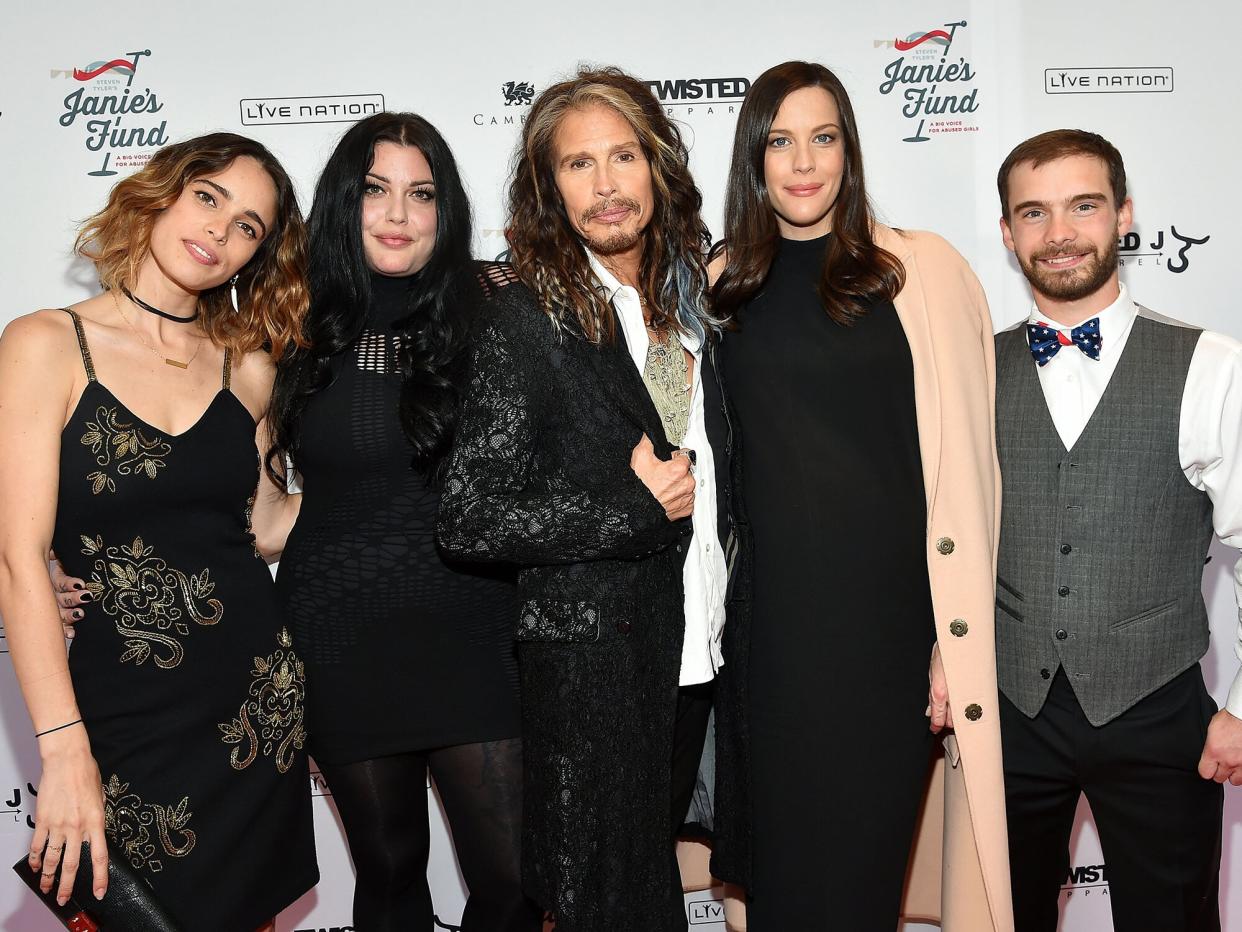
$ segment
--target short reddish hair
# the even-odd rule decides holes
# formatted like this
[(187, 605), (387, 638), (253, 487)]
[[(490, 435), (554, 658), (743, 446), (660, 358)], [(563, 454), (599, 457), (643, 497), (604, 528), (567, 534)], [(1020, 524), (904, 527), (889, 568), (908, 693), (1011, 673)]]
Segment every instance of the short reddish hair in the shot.
[(1076, 129), (1059, 129), (1037, 135), (1022, 142), (1009, 153), (999, 170), (997, 182), (1003, 217), (1007, 222), (1010, 218), (1008, 199), (1008, 183), (1010, 174), (1017, 165), (1029, 163), (1036, 169), (1046, 163), (1067, 157), (1080, 155), (1098, 158), (1106, 165), (1116, 207), (1120, 207), (1127, 198), (1127, 188), (1125, 167), (1119, 151), (1107, 140), (1095, 133)]

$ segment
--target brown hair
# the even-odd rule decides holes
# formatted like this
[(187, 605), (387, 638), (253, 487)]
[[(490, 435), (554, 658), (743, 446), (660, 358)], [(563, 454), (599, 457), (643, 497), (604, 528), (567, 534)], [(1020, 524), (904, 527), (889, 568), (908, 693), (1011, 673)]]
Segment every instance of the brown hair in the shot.
[(266, 347), (277, 360), (290, 345), (306, 346), (301, 324), (310, 302), (306, 278), (306, 233), (293, 185), (280, 163), (261, 143), (233, 133), (213, 133), (170, 145), (159, 150), (141, 170), (115, 184), (104, 208), (84, 222), (75, 241), (75, 252), (94, 263), (102, 286), (109, 290), (132, 287), (149, 252), (151, 234), (157, 215), (177, 201), (187, 184), (198, 178), (224, 171), (239, 157), (252, 157), (266, 170), (276, 189), (276, 218), (253, 257), (237, 274), (238, 310), (232, 307), (229, 282), (203, 292), (198, 297), (201, 325), (211, 341), (241, 354)]
[(848, 94), (838, 78), (822, 64), (791, 60), (768, 69), (751, 85), (738, 117), (727, 188), (725, 210), (725, 240), (715, 248), (727, 252), (727, 264), (712, 289), (712, 308), (718, 316), (731, 320), (761, 288), (771, 268), (779, 240), (779, 228), (768, 196), (764, 167), (768, 136), (781, 104), (791, 92), (807, 87), (820, 87), (834, 98), (839, 112), (845, 158), (841, 187), (832, 210), (832, 232), (817, 290), (831, 320), (847, 325), (864, 312), (860, 302), (871, 297), (894, 299), (906, 282), (901, 261), (873, 242), (874, 215), (866, 194), (861, 150), (856, 120)]
[(710, 321), (701, 302), (707, 283), (705, 253), (711, 239), (700, 217), (702, 198), (688, 170), (688, 151), (680, 134), (646, 84), (616, 68), (581, 69), (575, 77), (547, 88), (535, 101), (523, 128), (508, 198), (510, 258), (519, 277), (533, 290), (558, 327), (564, 326), (566, 312), (587, 340), (611, 342), (615, 337), (615, 318), (591, 271), (581, 239), (567, 215), (555, 181), (554, 136), (563, 118), (570, 112), (599, 105), (613, 109), (632, 126), (650, 166), (654, 193), (654, 216), (646, 229), (638, 289), (653, 309), (653, 325), (700, 332)]
[(1119, 208), (1127, 198), (1127, 187), (1125, 167), (1119, 151), (1107, 140), (1098, 134), (1078, 129), (1059, 129), (1040, 134), (1025, 140), (1011, 151), (999, 169), (997, 183), (1003, 216), (1007, 222), (1010, 218), (1008, 199), (1008, 183), (1011, 172), (1017, 165), (1029, 162), (1034, 168), (1065, 157), (1082, 155), (1100, 159), (1107, 166), (1115, 207)]

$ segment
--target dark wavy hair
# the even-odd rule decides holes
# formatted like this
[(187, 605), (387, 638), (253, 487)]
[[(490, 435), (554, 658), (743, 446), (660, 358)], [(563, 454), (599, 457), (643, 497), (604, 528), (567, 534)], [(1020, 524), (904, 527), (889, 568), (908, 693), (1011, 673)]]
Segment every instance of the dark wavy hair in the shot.
[(211, 133), (163, 147), (140, 170), (118, 182), (112, 189), (105, 207), (83, 223), (74, 246), (77, 254), (93, 262), (102, 286), (109, 291), (134, 286), (142, 263), (149, 254), (151, 233), (159, 215), (178, 200), (186, 186), (203, 177), (219, 173), (244, 156), (256, 160), (270, 178), (277, 194), (274, 222), (256, 252), (237, 275), (238, 309), (233, 309), (229, 282), (198, 294), (201, 327), (214, 343), (242, 354), (267, 347), (278, 360), (287, 347), (301, 343), (301, 326), (309, 301), (306, 276), (307, 235), (293, 185), (277, 158), (260, 142), (232, 133)]
[(904, 270), (897, 258), (873, 242), (874, 215), (865, 190), (862, 155), (856, 120), (848, 94), (838, 78), (821, 64), (791, 60), (768, 69), (751, 86), (738, 117), (726, 195), (724, 240), (713, 250), (716, 255), (723, 251), (728, 259), (711, 292), (713, 311), (721, 318), (735, 320), (742, 306), (759, 292), (770, 270), (779, 241), (779, 230), (767, 190), (764, 167), (768, 136), (781, 104), (791, 92), (807, 87), (821, 87), (833, 97), (839, 110), (845, 158), (841, 187), (832, 210), (832, 228), (818, 290), (829, 317), (838, 323), (849, 324), (863, 313), (867, 298), (893, 299), (904, 285)]
[(409, 312), (396, 322), (402, 337), (400, 418), (413, 448), (412, 466), (437, 479), (455, 427), (458, 384), (478, 289), (473, 284), (471, 208), (454, 158), (442, 135), (427, 120), (415, 114), (383, 112), (360, 120), (344, 134), (320, 174), (309, 219), (309, 274), (311, 302), (305, 325), (308, 348), (293, 352), (278, 366), (271, 416), (271, 446), (266, 459), (267, 472), (278, 482), (285, 479), (285, 457), (296, 467), (301, 445), (301, 421), (308, 399), (332, 382), (332, 360), (347, 350), (360, 336), (373, 293), (361, 233), (362, 198), (377, 143), (388, 142), (417, 148), (427, 160), (434, 179), (437, 227), (432, 255), (409, 293)]
[(614, 67), (579, 70), (575, 77), (549, 87), (536, 98), (524, 124), (509, 191), (508, 217), (509, 258), (522, 281), (533, 290), (559, 329), (569, 322), (588, 340), (607, 343), (615, 339), (615, 318), (592, 273), (581, 238), (567, 214), (555, 182), (554, 136), (563, 118), (572, 111), (602, 105), (617, 111), (633, 128), (651, 169), (655, 212), (645, 231), (638, 286), (653, 311), (653, 324), (703, 336), (716, 325), (703, 306), (707, 280), (705, 259), (711, 237), (700, 217), (702, 198), (688, 169), (688, 150), (678, 131), (646, 84)]

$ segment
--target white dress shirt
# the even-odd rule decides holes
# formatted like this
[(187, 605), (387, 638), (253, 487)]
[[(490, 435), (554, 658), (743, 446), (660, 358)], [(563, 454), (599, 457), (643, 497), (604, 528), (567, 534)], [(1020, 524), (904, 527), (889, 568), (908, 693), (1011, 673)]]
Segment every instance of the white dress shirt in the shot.
[[(1224, 544), (1242, 550), (1242, 343), (1224, 334), (1206, 331), (1200, 337), (1190, 363), (1181, 406), (1178, 444), (1180, 465), (1190, 484), (1207, 494), (1213, 505), (1213, 527)], [(1098, 314), (1102, 345), (1099, 360), (1093, 360), (1074, 345), (1062, 346), (1054, 358), (1036, 370), (1051, 417), (1065, 448), (1070, 449), (1081, 434), (1105, 390), (1121, 356), (1138, 312), (1123, 283), (1118, 299)], [(1234, 651), (1242, 661), (1242, 558), (1234, 567), (1235, 593), (1239, 607), (1239, 623)], [(1232, 683), (1225, 706), (1234, 717), (1242, 718), (1242, 669)], [(1067, 334), (1073, 329), (1041, 314), (1035, 307), (1027, 321), (1041, 323)], [(1155, 320), (1185, 326), (1144, 309), (1143, 314)]]
[[(727, 572), (723, 550), (718, 539), (715, 464), (706, 432), (704, 402), (701, 388), (702, 346), (696, 337), (682, 333), (681, 344), (694, 357), (689, 420), (682, 447), (696, 451), (695, 494), (692, 516), (693, 533), (683, 571), (685, 628), (679, 684), (685, 686), (711, 681), (722, 664), (721, 639), (725, 617), (724, 598), (726, 590)], [(631, 356), (640, 373), (644, 370), (650, 341), (637, 290), (622, 284), (588, 251), (590, 265), (615, 310)]]

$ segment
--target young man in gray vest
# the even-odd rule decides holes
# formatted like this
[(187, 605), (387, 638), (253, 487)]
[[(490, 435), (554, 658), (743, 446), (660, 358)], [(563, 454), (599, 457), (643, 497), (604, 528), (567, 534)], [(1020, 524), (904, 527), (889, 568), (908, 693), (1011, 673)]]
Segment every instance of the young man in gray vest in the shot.
[[(1210, 637), (1200, 578), (1214, 529), (1229, 546), (1242, 547), (1242, 343), (1166, 318), (1135, 304), (1118, 278), (1118, 240), (1133, 222), (1122, 160), (1116, 149), (1098, 134), (1060, 129), (1028, 140), (1011, 152), (998, 173), (1003, 238), (1032, 287), (1035, 304), (1028, 320), (997, 336), (998, 446), (1004, 491), (998, 573), (996, 634), (1014, 907), (1018, 932), (1054, 932), (1058, 918), (1058, 894), (1069, 868), (1068, 845), (1079, 793), (1086, 793), (1100, 834), (1116, 932), (1180, 932), (1221, 929), (1217, 902), (1224, 781), (1242, 786), (1242, 673), (1234, 680), (1225, 708), (1217, 712), (1198, 667)], [(1242, 560), (1234, 576), (1242, 596)], [(1242, 659), (1242, 625), (1236, 650)]]

